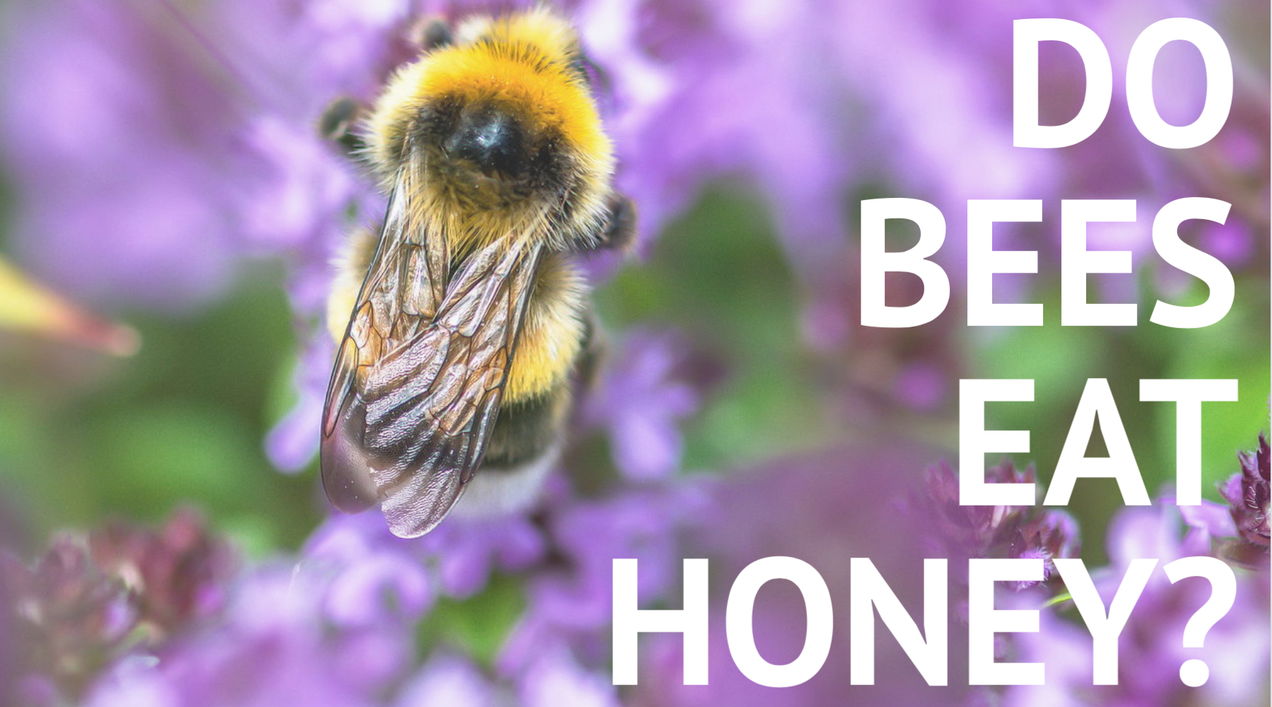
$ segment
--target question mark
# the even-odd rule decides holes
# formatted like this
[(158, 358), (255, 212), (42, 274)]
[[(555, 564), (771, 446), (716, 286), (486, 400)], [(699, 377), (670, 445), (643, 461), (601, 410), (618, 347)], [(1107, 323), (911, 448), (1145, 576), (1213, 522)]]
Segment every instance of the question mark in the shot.
[[(1206, 636), (1216, 623), (1228, 613), (1234, 604), (1236, 596), (1236, 579), (1232, 568), (1226, 563), (1216, 558), (1207, 556), (1192, 556), (1178, 559), (1164, 565), (1163, 570), (1172, 584), (1189, 577), (1203, 577), (1211, 584), (1211, 594), (1204, 604), (1195, 612), (1186, 624), (1183, 634), (1183, 648), (1203, 648)], [(1179, 669), (1180, 682), (1190, 687), (1199, 687), (1208, 681), (1210, 673), (1209, 666), (1201, 659), (1184, 660)]]

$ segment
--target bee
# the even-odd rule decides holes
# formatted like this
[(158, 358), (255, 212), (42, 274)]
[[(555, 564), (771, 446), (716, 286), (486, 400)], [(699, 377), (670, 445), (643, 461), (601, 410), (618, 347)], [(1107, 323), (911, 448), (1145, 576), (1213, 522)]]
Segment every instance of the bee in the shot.
[[(510, 15), (467, 19), (455, 28), (434, 22), (422, 54), (391, 77), (356, 132), (360, 153), (387, 195), (387, 210), (377, 238), (370, 230), (352, 238), (327, 306), (339, 345), (324, 406), (320, 449), (322, 482), (330, 502), (341, 511), (356, 512), (378, 504), (393, 534), (410, 538), (429, 532), (455, 508), (477, 514), (529, 506), (559, 455), (579, 376), (596, 352), (596, 332), (577, 255), (601, 248), (625, 249), (634, 235), (633, 205), (610, 186), (616, 160), (589, 85), (588, 64), (571, 24), (544, 8)], [(355, 122), (356, 106), (341, 100), (330, 109), (321, 127), (343, 140), (341, 126)]]

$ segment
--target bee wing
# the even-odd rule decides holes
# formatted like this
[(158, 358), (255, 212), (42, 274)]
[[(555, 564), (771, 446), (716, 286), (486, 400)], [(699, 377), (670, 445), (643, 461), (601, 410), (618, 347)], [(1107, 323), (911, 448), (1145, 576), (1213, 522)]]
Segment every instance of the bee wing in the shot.
[(330, 382), (324, 415), (321, 462), (324, 487), (332, 503), (343, 510), (354, 511), (379, 503), (393, 533), (407, 538), (430, 531), (451, 509), (481, 461), (495, 421), (539, 255), (539, 247), (493, 244), (471, 255), (447, 281), (443, 240), (410, 233), (404, 205), (394, 196), (381, 241), (360, 294)]

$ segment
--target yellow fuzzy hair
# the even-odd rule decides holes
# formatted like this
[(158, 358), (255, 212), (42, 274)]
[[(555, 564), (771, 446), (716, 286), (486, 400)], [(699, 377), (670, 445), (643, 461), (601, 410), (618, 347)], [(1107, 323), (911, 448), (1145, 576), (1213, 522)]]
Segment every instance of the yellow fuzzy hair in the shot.
[(541, 265), (505, 386), (504, 402), (514, 402), (540, 395), (563, 383), (569, 375), (580, 349), (585, 327), (581, 313), (585, 286), (574, 265), (560, 255), (548, 253)]
[(613, 162), (612, 147), (586, 85), (570, 71), (569, 60), (577, 42), (568, 22), (543, 8), (527, 12), (497, 19), (484, 18), (467, 24), (459, 32), (461, 40), (466, 37), (470, 40), (435, 50), (397, 72), (378, 101), (368, 124), (368, 148), (373, 159), (382, 166), (392, 162), (394, 128), (405, 123), (430, 97), (453, 96), (463, 100), (491, 100), (517, 109), (533, 128), (556, 128), (577, 154), (588, 163), (587, 168), (609, 178)]

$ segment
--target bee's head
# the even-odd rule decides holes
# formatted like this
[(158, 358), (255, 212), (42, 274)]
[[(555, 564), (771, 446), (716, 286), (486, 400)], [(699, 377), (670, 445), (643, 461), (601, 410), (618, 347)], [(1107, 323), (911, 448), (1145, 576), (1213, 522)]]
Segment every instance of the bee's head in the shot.
[[(391, 178), (404, 168), (422, 169), (424, 189), (432, 202), (455, 210), (510, 217), (553, 209), (590, 209), (603, 198), (613, 164), (611, 145), (604, 132), (580, 62), (576, 36), (568, 23), (547, 11), (537, 10), (498, 19), (480, 18), (467, 21), (456, 30), (454, 44), (431, 51), (395, 76), (377, 105), (370, 122), (368, 141), (374, 162), (384, 178)], [(572, 214), (551, 214), (558, 222)]]

